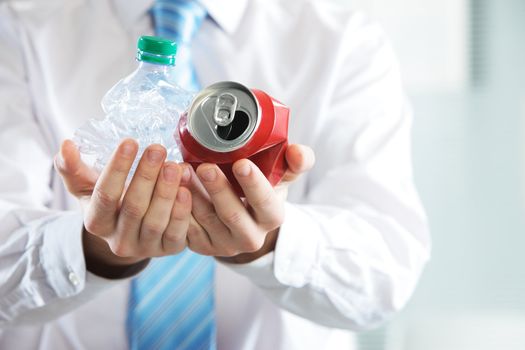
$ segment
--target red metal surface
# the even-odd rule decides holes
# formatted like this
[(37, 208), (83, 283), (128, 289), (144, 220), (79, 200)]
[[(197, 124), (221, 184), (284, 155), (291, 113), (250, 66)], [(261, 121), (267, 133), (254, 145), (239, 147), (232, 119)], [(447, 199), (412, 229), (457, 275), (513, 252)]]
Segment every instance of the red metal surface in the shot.
[(183, 115), (180, 120), (177, 138), (184, 161), (192, 165), (196, 169), (201, 163), (214, 163), (218, 165), (227, 177), (238, 195), (243, 197), (243, 192), (232, 172), (232, 166), (235, 161), (246, 158), (255, 163), (274, 187), (282, 178), (287, 167), (285, 157), (285, 153), (288, 142), (288, 132), (289, 108), (262, 91), (251, 89), (257, 99), (261, 110), (261, 118), (259, 126), (250, 139), (243, 147), (234, 151), (223, 153), (213, 151), (199, 144), (189, 132), (187, 124), (187, 115)]

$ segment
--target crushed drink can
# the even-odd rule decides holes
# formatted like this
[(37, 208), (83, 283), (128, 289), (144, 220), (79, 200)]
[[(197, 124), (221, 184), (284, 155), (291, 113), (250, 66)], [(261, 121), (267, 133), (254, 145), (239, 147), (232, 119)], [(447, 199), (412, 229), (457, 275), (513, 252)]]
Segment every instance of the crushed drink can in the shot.
[(262, 91), (255, 89), (249, 89), (240, 83), (226, 81), (213, 84), (196, 95), (188, 111), (181, 116), (179, 123), (177, 138), (184, 161), (192, 165), (194, 169), (201, 163), (216, 163), (224, 173), (239, 196), (243, 196), (243, 192), (232, 172), (232, 166), (235, 161), (245, 158), (250, 159), (262, 172), (274, 187), (282, 178), (286, 169), (285, 153), (288, 143), (288, 132), (289, 108)]

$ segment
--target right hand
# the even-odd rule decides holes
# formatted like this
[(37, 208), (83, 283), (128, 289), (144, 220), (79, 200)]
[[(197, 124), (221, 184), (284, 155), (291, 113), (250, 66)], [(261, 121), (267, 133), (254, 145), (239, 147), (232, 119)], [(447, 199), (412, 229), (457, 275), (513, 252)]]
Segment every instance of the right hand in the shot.
[(55, 158), (55, 166), (61, 176), (68, 191), (80, 200), (83, 209), (84, 221), (84, 248), (86, 259), (113, 266), (131, 265), (151, 257), (177, 254), (186, 247), (186, 236), (191, 216), (191, 195), (188, 189), (179, 186), (183, 170), (182, 166), (173, 162), (165, 162), (166, 150), (161, 145), (151, 145), (145, 151), (130, 184), (126, 188), (126, 179), (138, 151), (137, 142), (131, 139), (126, 139), (118, 146), (109, 162), (99, 174), (82, 162), (78, 149), (71, 140), (65, 140)]

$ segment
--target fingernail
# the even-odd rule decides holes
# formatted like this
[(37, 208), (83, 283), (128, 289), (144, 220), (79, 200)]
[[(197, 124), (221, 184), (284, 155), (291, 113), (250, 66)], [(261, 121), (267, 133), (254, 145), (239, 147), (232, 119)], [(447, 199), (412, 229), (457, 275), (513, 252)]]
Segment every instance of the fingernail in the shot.
[(217, 177), (217, 173), (215, 169), (214, 168), (210, 168), (200, 173), (202, 174), (201, 176), (205, 181), (210, 182), (215, 181)]
[(184, 190), (179, 190), (176, 197), (178, 202), (184, 203), (188, 201), (189, 197), (188, 192)]
[(188, 166), (184, 166), (183, 172), (182, 175), (182, 182), (187, 183), (190, 181), (191, 177), (191, 172)]
[(147, 156), (149, 161), (153, 163), (157, 163), (161, 161), (163, 157), (163, 153), (161, 151), (152, 149), (150, 150), (148, 150)]
[(123, 143), (121, 151), (123, 155), (128, 156), (132, 156), (134, 152), (135, 148), (135, 146), (134, 144), (130, 142)]
[(245, 162), (240, 166), (237, 167), (235, 173), (240, 176), (245, 177), (249, 175), (251, 171), (251, 167), (249, 163)]
[(164, 177), (167, 182), (175, 182), (177, 175), (178, 172), (176, 167), (172, 165), (170, 166), (165, 166), (163, 170)]

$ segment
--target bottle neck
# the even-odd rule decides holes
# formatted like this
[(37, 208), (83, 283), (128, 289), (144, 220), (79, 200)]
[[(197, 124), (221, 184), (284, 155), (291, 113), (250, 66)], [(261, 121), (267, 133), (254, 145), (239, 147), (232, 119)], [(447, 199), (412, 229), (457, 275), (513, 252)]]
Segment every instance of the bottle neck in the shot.
[(174, 68), (174, 66), (172, 65), (167, 65), (150, 63), (145, 61), (139, 61), (139, 70), (140, 70), (153, 73), (162, 74), (167, 74), (171, 72)]

